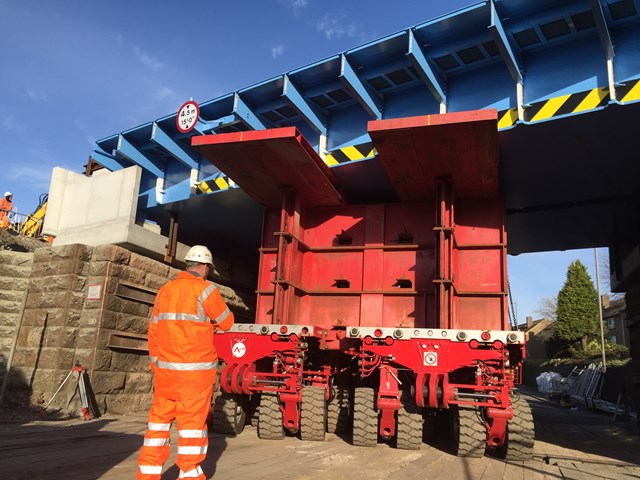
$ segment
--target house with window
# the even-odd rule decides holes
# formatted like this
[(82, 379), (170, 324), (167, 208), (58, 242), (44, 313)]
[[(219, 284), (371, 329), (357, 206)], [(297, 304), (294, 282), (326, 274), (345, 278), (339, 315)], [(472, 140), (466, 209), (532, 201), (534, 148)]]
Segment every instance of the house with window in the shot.
[(604, 335), (610, 342), (630, 347), (630, 338), (626, 318), (626, 305), (624, 297), (612, 299), (607, 295), (602, 295), (602, 301), (603, 313)]

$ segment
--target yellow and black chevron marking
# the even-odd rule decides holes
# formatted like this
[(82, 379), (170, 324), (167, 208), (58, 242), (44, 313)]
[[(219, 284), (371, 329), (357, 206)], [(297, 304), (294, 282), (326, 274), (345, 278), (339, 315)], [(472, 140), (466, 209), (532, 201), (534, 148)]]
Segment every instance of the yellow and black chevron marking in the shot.
[(616, 96), (618, 100), (622, 103), (634, 102), (640, 100), (640, 79), (635, 79), (637, 80), (625, 81), (623, 86), (616, 87)]
[(563, 115), (574, 114), (604, 106), (609, 102), (610, 96), (608, 87), (599, 87), (588, 91), (572, 94), (564, 95), (543, 101), (534, 103), (524, 111), (525, 121), (534, 122), (545, 120)]
[(205, 194), (211, 193), (213, 192), (228, 189), (230, 185), (229, 177), (225, 176), (219, 176), (221, 177), (200, 182), (197, 187), (199, 191), (196, 193)]
[(498, 112), (498, 130), (510, 127), (514, 125), (518, 119), (518, 107)]
[(363, 144), (348, 146), (331, 152), (326, 155), (325, 162), (329, 166), (346, 163), (372, 157), (376, 154), (376, 152), (371, 141)]

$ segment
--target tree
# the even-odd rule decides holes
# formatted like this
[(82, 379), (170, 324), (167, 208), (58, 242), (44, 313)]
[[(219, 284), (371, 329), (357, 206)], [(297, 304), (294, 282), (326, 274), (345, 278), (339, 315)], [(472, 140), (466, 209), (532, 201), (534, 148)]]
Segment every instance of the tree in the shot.
[(556, 320), (557, 314), (557, 297), (544, 297), (538, 300), (537, 308), (534, 313), (536, 313), (544, 318), (547, 318), (552, 320)]
[(588, 273), (586, 267), (577, 259), (569, 265), (567, 272), (567, 277), (564, 285), (558, 294), (557, 301), (557, 319), (554, 334), (556, 338), (569, 344), (581, 343), (582, 351), (586, 350), (589, 336), (594, 337), (597, 333), (599, 314), (598, 296), (592, 280)]

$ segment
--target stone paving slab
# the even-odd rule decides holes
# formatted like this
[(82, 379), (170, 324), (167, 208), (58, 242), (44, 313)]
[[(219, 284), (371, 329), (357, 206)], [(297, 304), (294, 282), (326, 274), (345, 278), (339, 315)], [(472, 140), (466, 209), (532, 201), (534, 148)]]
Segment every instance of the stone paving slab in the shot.
[[(528, 398), (533, 408), (536, 430), (536, 445), (533, 459), (526, 462), (507, 462), (486, 456), (478, 459), (457, 458), (438, 446), (423, 444), (419, 451), (398, 450), (382, 443), (372, 448), (353, 447), (346, 438), (328, 434), (324, 442), (309, 442), (290, 436), (280, 441), (258, 440), (255, 428), (248, 426), (240, 436), (231, 437), (210, 433), (208, 457), (202, 466), (208, 478), (254, 480), (284, 478), (306, 480), (334, 479), (339, 480), (414, 480), (423, 479), (462, 480), (599, 479), (622, 480), (640, 478), (640, 437), (611, 422), (611, 416), (584, 411), (564, 410), (536, 396)], [(105, 416), (96, 420), (36, 421), (21, 425), (10, 424), (0, 425), (0, 478), (13, 480), (64, 479), (84, 480), (95, 479), (121, 480), (134, 478), (136, 460), (146, 425), (144, 416)], [(162, 480), (172, 480), (178, 477), (174, 446)], [(175, 429), (172, 433), (172, 444), (176, 444)]]

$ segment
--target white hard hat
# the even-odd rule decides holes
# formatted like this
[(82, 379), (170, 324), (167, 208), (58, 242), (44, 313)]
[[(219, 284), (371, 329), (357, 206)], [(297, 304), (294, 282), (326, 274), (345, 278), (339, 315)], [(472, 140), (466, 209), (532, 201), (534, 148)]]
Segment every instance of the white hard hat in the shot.
[(190, 261), (200, 263), (213, 265), (213, 261), (211, 252), (207, 247), (200, 245), (195, 245), (188, 251), (185, 257), (185, 261)]
[(4, 197), (11, 196), (12, 196), (12, 193), (8, 191), (4, 193)]

